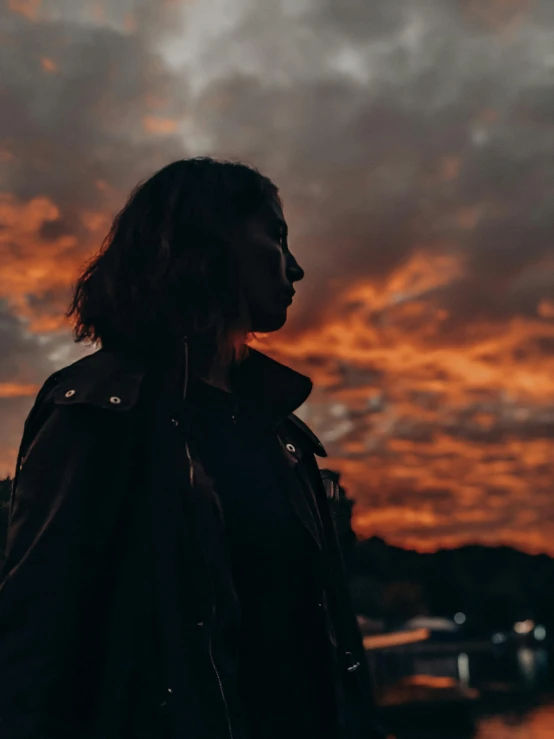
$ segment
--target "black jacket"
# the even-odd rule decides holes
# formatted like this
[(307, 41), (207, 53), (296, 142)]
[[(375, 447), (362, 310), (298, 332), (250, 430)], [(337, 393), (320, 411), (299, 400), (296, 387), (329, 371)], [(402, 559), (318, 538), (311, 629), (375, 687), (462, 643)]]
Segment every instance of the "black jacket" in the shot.
[[(167, 386), (158, 371), (102, 349), (56, 372), (45, 381), (25, 422), (10, 504), (7, 552), (0, 576), (0, 738), (5, 739), (163, 739), (236, 739), (242, 723), (221, 688), (211, 636), (214, 626), (213, 588), (207, 563), (223, 530), (213, 499), (216, 493), (203, 485), (200, 461), (192, 457), (187, 441), (186, 392), (189, 366), (185, 353), (180, 383)], [(352, 608), (329, 499), (314, 455), (327, 456), (322, 444), (293, 412), (308, 398), (312, 385), (310, 379), (252, 349), (238, 376), (238, 390), (275, 431), (294, 482), (293, 501), (299, 516), (325, 560), (324, 576), (317, 586), (317, 605), (339, 717), (339, 739), (368, 739), (378, 734), (374, 729), (369, 676), (359, 628)]]

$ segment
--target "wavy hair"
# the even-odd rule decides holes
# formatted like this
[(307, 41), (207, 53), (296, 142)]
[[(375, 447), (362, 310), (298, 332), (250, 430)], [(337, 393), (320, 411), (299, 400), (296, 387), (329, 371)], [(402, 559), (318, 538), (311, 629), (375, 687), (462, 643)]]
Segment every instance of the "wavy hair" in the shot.
[(277, 187), (254, 167), (238, 162), (202, 156), (170, 163), (133, 189), (125, 205), (117, 214), (100, 250), (85, 266), (76, 284), (66, 318), (73, 318), (74, 342), (101, 343), (103, 348), (149, 359), (177, 351), (185, 335), (189, 339), (198, 372), (207, 372), (216, 359), (239, 362), (247, 356), (250, 333), (250, 319), (230, 243), (246, 220), (272, 199), (280, 200)]

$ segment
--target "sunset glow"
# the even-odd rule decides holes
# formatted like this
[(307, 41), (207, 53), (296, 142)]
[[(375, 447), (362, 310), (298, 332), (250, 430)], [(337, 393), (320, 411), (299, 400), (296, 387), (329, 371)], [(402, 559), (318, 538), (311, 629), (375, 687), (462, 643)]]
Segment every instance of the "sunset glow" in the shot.
[(251, 162), (279, 185), (290, 234), (290, 247), (306, 271), (282, 332), (253, 340), (253, 345), (312, 378), (315, 388), (300, 412), (330, 453), (320, 464), (337, 470), (355, 504), (353, 524), (359, 536), (381, 536), (392, 544), (427, 551), (473, 543), (504, 545), (554, 555), (554, 253), (551, 240), (554, 211), (554, 109), (551, 98), (553, 12), (551, 0), (449, 0), (432, 6), (424, 1), (357, 3), (356, 12), (333, 13), (327, 4), (282, 5), (266, 0), (219, 12), (215, 2), (87, 3), (85, 9), (56, 0), (7, 0), (0, 12), (10, 29), (8, 82), (0, 97), (5, 116), (0, 133), (0, 473), (12, 474), (25, 418), (46, 376), (92, 349), (72, 345), (69, 327), (63, 318), (78, 271), (97, 250), (132, 188), (171, 160), (204, 154)]

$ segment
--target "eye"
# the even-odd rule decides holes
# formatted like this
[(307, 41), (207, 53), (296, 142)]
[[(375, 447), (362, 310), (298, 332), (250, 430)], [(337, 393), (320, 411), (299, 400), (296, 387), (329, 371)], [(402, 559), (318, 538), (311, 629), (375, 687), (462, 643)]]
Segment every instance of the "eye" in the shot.
[(287, 228), (279, 223), (276, 223), (270, 227), (269, 232), (271, 238), (278, 242), (282, 249), (285, 251), (288, 249), (287, 242), (288, 231)]

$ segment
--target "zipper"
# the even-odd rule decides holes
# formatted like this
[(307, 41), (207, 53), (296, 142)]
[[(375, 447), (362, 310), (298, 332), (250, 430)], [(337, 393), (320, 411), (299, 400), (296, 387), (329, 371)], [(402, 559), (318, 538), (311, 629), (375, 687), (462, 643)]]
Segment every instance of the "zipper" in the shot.
[[(208, 624), (208, 648), (210, 661), (218, 683), (222, 700), (224, 705), (229, 737), (229, 739), (234, 739), (227, 700), (226, 699), (220, 674), (214, 660), (212, 648), (212, 637), (211, 630)], [(182, 400), (183, 398), (183, 408), (188, 386), (188, 371), (189, 367), (188, 356), (188, 337), (184, 336), (185, 357), (184, 376)], [(185, 449), (189, 465), (189, 479), (191, 487), (194, 485), (194, 473), (191, 455), (187, 440), (185, 438)], [(213, 581), (211, 581), (212, 587), (212, 621), (215, 621), (216, 612), (214, 599), (213, 586)], [(209, 566), (202, 552), (207, 571), (209, 571)], [(233, 414), (233, 420), (235, 423), (235, 418)]]
[(192, 487), (194, 483), (194, 472), (193, 467), (192, 460), (188, 444), (188, 443), (185, 439), (185, 449), (189, 465), (189, 482), (191, 486)]
[[(219, 685), (220, 693), (224, 704), (226, 716), (229, 738), (234, 739), (227, 700), (226, 699), (220, 674), (215, 663), (212, 650), (212, 646), (211, 631), (209, 631), (209, 639), (208, 643), (210, 660)], [(212, 616), (213, 620), (215, 620), (215, 605), (213, 605)]]
[[(183, 409), (188, 387), (188, 372), (189, 368), (188, 345), (188, 336), (183, 337), (185, 354), (184, 371), (184, 377), (182, 398), (183, 402)], [(189, 482), (192, 488), (194, 482), (194, 471), (189, 447), (187, 439), (185, 437), (185, 450), (189, 465)]]

